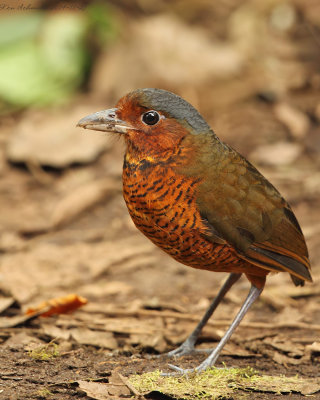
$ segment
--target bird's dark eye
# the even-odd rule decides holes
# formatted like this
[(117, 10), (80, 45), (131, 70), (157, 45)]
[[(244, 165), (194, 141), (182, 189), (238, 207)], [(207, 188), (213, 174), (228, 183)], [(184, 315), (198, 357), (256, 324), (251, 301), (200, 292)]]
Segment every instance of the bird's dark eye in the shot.
[(160, 116), (158, 112), (154, 111), (148, 111), (142, 115), (142, 120), (145, 124), (150, 125), (154, 125), (159, 122), (160, 118)]

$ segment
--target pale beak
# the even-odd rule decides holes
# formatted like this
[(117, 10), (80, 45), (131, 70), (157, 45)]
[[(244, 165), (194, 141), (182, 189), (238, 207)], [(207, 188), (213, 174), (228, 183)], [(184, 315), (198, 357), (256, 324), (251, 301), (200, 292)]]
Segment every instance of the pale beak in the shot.
[(135, 129), (127, 123), (117, 118), (117, 108), (110, 109), (101, 111), (89, 115), (83, 118), (78, 122), (77, 127), (81, 127), (87, 129), (108, 132), (116, 132), (121, 134), (125, 134), (129, 129)]

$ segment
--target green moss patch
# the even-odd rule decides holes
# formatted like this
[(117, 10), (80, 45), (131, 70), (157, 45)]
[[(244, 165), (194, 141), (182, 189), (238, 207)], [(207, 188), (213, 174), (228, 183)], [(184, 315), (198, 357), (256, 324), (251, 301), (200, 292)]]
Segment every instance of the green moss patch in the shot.
[(251, 367), (245, 368), (236, 368), (224, 369), (213, 368), (198, 374), (194, 373), (183, 376), (161, 376), (161, 371), (156, 371), (139, 375), (130, 376), (129, 380), (130, 384), (141, 394), (146, 394), (152, 392), (159, 392), (177, 399), (193, 400), (196, 399), (211, 399), (213, 400), (232, 399), (233, 395), (237, 394), (237, 399), (242, 399), (249, 398), (249, 392), (269, 392), (278, 394), (295, 392), (305, 395), (309, 395), (320, 391), (320, 379), (304, 379), (297, 377), (273, 376), (261, 375)]
[(51, 342), (43, 346), (38, 347), (30, 351), (29, 350), (29, 355), (32, 359), (36, 360), (45, 361), (51, 360), (51, 359), (56, 357), (59, 356), (58, 345), (55, 343)]

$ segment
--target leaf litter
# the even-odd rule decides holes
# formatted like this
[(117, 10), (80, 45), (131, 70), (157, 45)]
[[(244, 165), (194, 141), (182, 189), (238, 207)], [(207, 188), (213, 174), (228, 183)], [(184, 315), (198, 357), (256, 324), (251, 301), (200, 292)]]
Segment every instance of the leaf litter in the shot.
[[(257, 165), (291, 203), (305, 233), (313, 267), (314, 284), (295, 289), (286, 274), (271, 276), (260, 301), (255, 305), (225, 348), (218, 365), (224, 362), (239, 369), (251, 367), (264, 373), (269, 383), (280, 376), (273, 389), (298, 375), (307, 386), (291, 393), (290, 398), (296, 400), (315, 390), (319, 376), (320, 349), (319, 234), (319, 131), (319, 17), (317, 1), (292, 0), (281, 5), (273, 1), (216, 2), (172, 1), (169, 5), (141, 1), (132, 3), (129, 10), (124, 1), (114, 6), (123, 15), (128, 15), (123, 34), (116, 45), (99, 51), (88, 83), (88, 92), (69, 106), (52, 110), (27, 110), (2, 120), (0, 139), (0, 226), (1, 284), (8, 293), (0, 302), (0, 349), (2, 360), (0, 371), (0, 399), (30, 399), (40, 395), (43, 385), (53, 398), (68, 400), (86, 395), (92, 398), (124, 398), (138, 394), (129, 382), (130, 377), (167, 368), (168, 358), (148, 358), (170, 350), (180, 344), (192, 330), (224, 279), (221, 275), (186, 268), (170, 260), (138, 233), (129, 218), (121, 194), (121, 167), (123, 146), (100, 135), (79, 133), (74, 126), (80, 117), (113, 104), (115, 99), (135, 86), (162, 87), (178, 92), (197, 106), (222, 139), (251, 159), (257, 154)], [(227, 297), (201, 335), (198, 347), (203, 349), (214, 347), (235, 313), (247, 290), (246, 282), (242, 279)], [(63, 297), (69, 293), (76, 293), (89, 299), (88, 306), (70, 314), (39, 318), (41, 313), (30, 316), (20, 315), (24, 310), (50, 298)], [(54, 339), (60, 355), (45, 361), (30, 359), (28, 352), (32, 346), (44, 346)], [(228, 397), (246, 394), (252, 398), (273, 400), (277, 394), (265, 392), (260, 378), (260, 392), (255, 393), (247, 378), (246, 384)], [(196, 354), (176, 360), (177, 365), (190, 368), (200, 363), (206, 355)], [(178, 36), (180, 45), (176, 46), (171, 34)], [(127, 65), (133, 65), (128, 76)], [(119, 372), (119, 378), (109, 378)]]

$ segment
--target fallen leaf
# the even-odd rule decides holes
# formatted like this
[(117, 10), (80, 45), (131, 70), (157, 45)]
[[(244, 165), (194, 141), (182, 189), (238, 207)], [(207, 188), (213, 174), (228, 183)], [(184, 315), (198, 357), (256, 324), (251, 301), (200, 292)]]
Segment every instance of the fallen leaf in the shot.
[[(145, 268), (146, 262), (150, 266), (156, 259), (153, 244), (145, 240), (137, 234), (133, 234), (132, 236), (115, 241), (113, 240), (88, 243), (66, 243), (62, 245), (52, 242), (44, 242), (40, 241), (24, 251), (2, 255), (1, 262), (1, 277), (3, 286), (7, 288), (15, 299), (21, 303), (28, 302), (40, 293), (56, 293), (58, 288), (77, 287), (86, 283), (93, 282), (110, 271), (115, 264), (118, 271), (127, 272), (141, 268)], [(69, 263), (66, 269), (66, 259)], [(143, 261), (147, 256), (148, 260)]]
[(28, 308), (26, 312), (27, 315), (31, 315), (42, 311), (44, 312), (39, 315), (43, 317), (48, 317), (55, 314), (61, 314), (71, 312), (86, 304), (87, 304), (87, 299), (84, 298), (75, 294), (70, 294), (63, 297), (56, 298), (43, 302), (34, 308)]
[(254, 391), (279, 393), (300, 393), (304, 395), (314, 394), (320, 391), (320, 383), (318, 378), (302, 378), (298, 377), (272, 376), (262, 375), (261, 379), (257, 383), (251, 384), (246, 385), (246, 389), (253, 389)]
[(130, 383), (129, 379), (120, 374), (118, 374), (118, 375), (120, 379), (128, 388), (135, 396), (139, 398), (142, 397), (141, 393), (136, 390), (134, 386)]
[(108, 400), (111, 398), (110, 395), (107, 384), (88, 381), (84, 381), (80, 380), (81, 381), (77, 381), (79, 388), (85, 392), (87, 396), (93, 399), (100, 400)]
[(300, 358), (296, 359), (296, 358), (289, 357), (286, 355), (275, 351), (272, 357), (273, 361), (274, 361), (279, 364), (285, 366), (289, 364), (293, 365), (297, 365), (302, 364), (300, 363), (304, 361)]
[(76, 122), (82, 117), (92, 112), (92, 107), (80, 106), (72, 110), (67, 111), (64, 109), (59, 112), (43, 115), (35, 113), (30, 113), (29, 116), (18, 123), (16, 129), (10, 137), (6, 151), (7, 157), (10, 161), (18, 163), (32, 163), (36, 165), (42, 165), (51, 166), (57, 168), (64, 168), (71, 164), (76, 163), (82, 164), (92, 162), (104, 151), (110, 147), (110, 142), (106, 139), (105, 135), (91, 135), (75, 127)]
[(71, 335), (70, 330), (58, 327), (58, 326), (50, 324), (46, 324), (42, 323), (41, 326), (41, 328), (44, 334), (54, 339), (60, 339), (69, 340)]
[(187, 312), (185, 308), (180, 305), (176, 304), (172, 302), (163, 301), (156, 297), (151, 297), (153, 298), (148, 299), (143, 302), (143, 308), (147, 309), (164, 310), (171, 310), (183, 313)]
[(0, 251), (3, 252), (7, 252), (18, 251), (24, 249), (26, 246), (26, 244), (20, 236), (15, 232), (2, 232), (0, 236)]
[(27, 315), (20, 315), (12, 317), (4, 317), (0, 318), (0, 329), (3, 328), (10, 328), (22, 325), (26, 322), (30, 321), (36, 318), (41, 315), (41, 312), (36, 313)]
[(291, 357), (302, 357), (304, 353), (304, 346), (299, 344), (300, 343), (295, 343), (291, 342), (288, 338), (284, 338), (282, 339), (278, 336), (277, 336), (273, 338), (265, 338), (263, 342), (271, 346), (275, 349), (283, 353), (285, 353)]
[[(127, 334), (146, 335), (154, 335), (157, 333), (163, 333), (164, 327), (163, 320), (160, 318), (149, 319), (131, 318), (104, 318), (99, 315), (93, 316), (92, 313), (86, 313), (82, 312), (77, 317), (77, 321), (81, 320), (88, 328), (93, 329), (101, 330), (110, 332)], [(59, 323), (60, 321), (56, 322)]]
[(303, 139), (306, 135), (311, 125), (309, 119), (306, 114), (290, 105), (287, 103), (279, 103), (275, 105), (274, 110), (276, 117), (285, 125), (286, 125), (293, 137), (297, 139)]
[(101, 383), (89, 381), (90, 382), (81, 380), (76, 382), (79, 386), (79, 388), (85, 392), (87, 396), (93, 399), (100, 400), (105, 400), (114, 399), (118, 400), (120, 398), (126, 398), (130, 396), (131, 392), (124, 381), (120, 378), (119, 374), (113, 372), (109, 379), (109, 383)]
[(122, 397), (126, 397), (130, 395), (131, 393), (127, 385), (124, 383), (123, 378), (119, 373), (115, 371), (113, 371), (109, 379), (109, 391), (111, 395)]
[(307, 345), (305, 348), (305, 354), (303, 358), (304, 361), (308, 361), (312, 359), (313, 354), (317, 354), (319, 357), (320, 353), (320, 342), (313, 342), (311, 345)]
[(77, 342), (81, 344), (92, 345), (101, 348), (106, 348), (112, 350), (118, 348), (118, 344), (112, 333), (108, 332), (100, 331), (94, 331), (89, 329), (83, 328), (75, 328), (70, 330), (71, 335)]
[(12, 297), (1, 297), (0, 300), (0, 314), (7, 310), (9, 308), (15, 303), (15, 299)]
[(125, 282), (119, 281), (109, 281), (101, 279), (99, 283), (95, 282), (86, 285), (81, 288), (82, 293), (89, 297), (94, 298), (103, 297), (113, 295), (126, 295), (133, 291), (133, 286)]
[(302, 146), (296, 143), (286, 142), (277, 142), (277, 143), (259, 146), (250, 154), (250, 158), (254, 161), (258, 163), (273, 166), (287, 165), (292, 163), (298, 158), (302, 151)]
[(155, 350), (160, 353), (163, 353), (167, 348), (167, 344), (164, 338), (163, 334), (159, 333), (158, 334), (148, 335), (149, 334), (144, 335), (140, 335), (134, 334), (130, 335), (130, 338), (129, 343), (134, 346), (138, 346), (142, 348), (154, 349)]
[(252, 357), (260, 357), (260, 355), (249, 351), (242, 346), (237, 345), (232, 342), (230, 342), (226, 344), (226, 345), (223, 349), (222, 354), (231, 356), (236, 357), (245, 357), (243, 358)]
[(289, 306), (293, 306), (295, 305), (295, 301), (289, 297), (287, 293), (283, 288), (282, 286), (281, 288), (275, 287), (271, 287), (269, 286), (263, 293), (261, 297), (262, 301), (272, 306), (275, 310), (280, 311), (282, 311), (285, 307)]
[(289, 323), (293, 323), (303, 321), (304, 316), (303, 311), (303, 310), (297, 308), (290, 305), (284, 308), (274, 316), (274, 322), (277, 323), (284, 323), (288, 322)]
[(84, 212), (113, 194), (117, 193), (120, 189), (118, 181), (110, 179), (103, 179), (87, 183), (73, 190), (59, 202), (57, 204), (52, 214), (51, 227), (54, 228), (58, 228), (70, 222)]
[(8, 339), (5, 343), (5, 346), (8, 346), (13, 349), (21, 348), (22, 347), (26, 350), (32, 350), (37, 347), (44, 344), (44, 342), (37, 338), (29, 335), (24, 332), (20, 332), (20, 333), (15, 334)]

